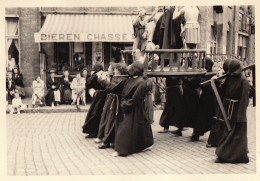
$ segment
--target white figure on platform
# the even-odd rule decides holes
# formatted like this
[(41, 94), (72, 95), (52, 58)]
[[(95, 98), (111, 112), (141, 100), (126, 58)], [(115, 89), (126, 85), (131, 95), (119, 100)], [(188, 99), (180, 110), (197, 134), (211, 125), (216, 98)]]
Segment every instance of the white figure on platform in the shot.
[[(146, 10), (142, 9), (141, 8), (138, 12), (138, 16), (135, 17), (132, 22), (133, 23), (135, 39), (133, 45), (133, 56), (134, 54), (136, 49), (140, 49), (142, 51), (144, 50), (149, 39), (150, 42), (152, 38), (151, 33), (153, 34), (154, 28), (155, 28), (154, 21), (159, 19), (158, 17), (159, 15), (156, 16), (156, 20), (154, 16), (156, 15), (161, 8), (157, 7), (154, 11), (151, 16), (147, 17), (146, 14)], [(150, 25), (149, 22), (152, 22)], [(148, 27), (145, 26), (149, 25), (148, 26)]]
[(196, 48), (197, 44), (201, 43), (200, 42), (200, 26), (198, 22), (199, 12), (199, 10), (197, 6), (183, 6), (185, 7), (180, 7), (175, 10), (173, 14), (173, 19), (175, 19), (181, 15), (184, 14), (184, 19), (185, 17), (186, 22), (181, 33), (182, 37), (186, 38), (185, 39), (185, 43), (187, 47), (187, 48), (192, 49)]

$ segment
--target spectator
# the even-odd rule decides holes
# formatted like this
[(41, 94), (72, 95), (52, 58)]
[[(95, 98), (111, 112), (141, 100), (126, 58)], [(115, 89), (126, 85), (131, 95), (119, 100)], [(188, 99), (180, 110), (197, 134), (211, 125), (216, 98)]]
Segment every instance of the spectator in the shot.
[(40, 106), (41, 106), (45, 105), (43, 104), (44, 98), (44, 92), (45, 86), (43, 80), (41, 80), (40, 76), (37, 76), (35, 80), (33, 81), (32, 86), (33, 91), (32, 100), (32, 106), (34, 107), (36, 103), (37, 100), (39, 100)]
[(76, 75), (76, 78), (74, 78), (71, 84), (72, 93), (72, 97), (73, 101), (72, 104), (75, 104), (77, 100), (76, 108), (77, 106), (77, 110), (78, 109), (80, 98), (85, 106), (85, 79), (80, 76), (82, 75), (78, 72)]
[(72, 101), (72, 91), (70, 87), (72, 81), (72, 77), (69, 74), (69, 70), (66, 66), (63, 71), (63, 75), (60, 80), (61, 86), (61, 99), (63, 104), (70, 104)]
[(51, 69), (50, 71), (50, 75), (47, 79), (47, 94), (45, 98), (46, 104), (47, 106), (51, 106), (54, 107), (55, 105), (59, 105), (60, 99), (61, 101), (60, 96), (60, 89), (59, 91), (60, 86), (60, 82), (57, 80), (55, 80), (56, 71), (55, 69)]
[(13, 76), (12, 72), (8, 72), (7, 75), (6, 83), (6, 87), (7, 101), (10, 102), (12, 101), (15, 88), (15, 84), (13, 80)]
[(86, 91), (85, 95), (86, 99), (85, 97), (85, 103), (89, 103), (87, 102), (91, 103), (92, 99), (91, 94), (90, 96), (89, 89), (87, 83), (89, 81), (87, 81), (90, 77), (90, 75), (87, 70), (87, 68), (84, 68), (82, 72), (82, 77), (84, 78), (86, 83), (85, 82), (85, 87)]
[(16, 65), (13, 70), (13, 78), (15, 86), (15, 89), (18, 90), (19, 95), (23, 98), (24, 96), (25, 98), (25, 93), (23, 81), (23, 76), (20, 72), (19, 68)]
[(13, 71), (13, 70), (16, 65), (15, 59), (10, 55), (12, 54), (8, 54), (7, 67), (7, 71)]
[(12, 101), (12, 105), (9, 106), (9, 108), (10, 114), (14, 114), (12, 113), (17, 112), (17, 114), (20, 114), (20, 111), (25, 109), (27, 106), (24, 104), (23, 104), (20, 96), (18, 91), (16, 90), (14, 93), (14, 97)]

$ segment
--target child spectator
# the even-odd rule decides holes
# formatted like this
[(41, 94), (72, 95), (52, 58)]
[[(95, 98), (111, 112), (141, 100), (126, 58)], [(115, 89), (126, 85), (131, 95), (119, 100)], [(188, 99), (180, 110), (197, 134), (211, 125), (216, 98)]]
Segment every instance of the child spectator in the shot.
[(12, 105), (9, 106), (9, 108), (10, 114), (14, 114), (12, 113), (17, 112), (17, 114), (20, 114), (20, 111), (25, 109), (27, 106), (24, 104), (23, 104), (20, 96), (18, 92), (19, 91), (15, 91), (13, 100), (12, 101)]

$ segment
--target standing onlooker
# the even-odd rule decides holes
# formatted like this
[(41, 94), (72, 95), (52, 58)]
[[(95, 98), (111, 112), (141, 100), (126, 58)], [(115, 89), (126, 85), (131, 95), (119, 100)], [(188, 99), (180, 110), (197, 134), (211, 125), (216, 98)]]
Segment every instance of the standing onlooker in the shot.
[(70, 104), (72, 101), (72, 91), (70, 87), (71, 86), (72, 78), (69, 74), (69, 69), (65, 67), (63, 71), (63, 75), (60, 80), (61, 88), (61, 102), (64, 104)]
[(226, 112), (231, 127), (231, 131), (227, 131), (227, 129), (225, 126), (224, 131), (223, 136), (222, 136), (216, 149), (216, 154), (218, 158), (216, 162), (241, 163), (248, 163), (249, 161), (248, 154), (247, 125), (247, 118), (246, 113), (249, 101), (249, 93), (248, 95), (249, 85), (247, 80), (241, 73), (241, 66), (238, 60), (231, 60), (229, 67), (230, 78), (226, 81), (223, 87), (223, 105)]
[(13, 70), (16, 65), (15, 59), (10, 55), (12, 54), (8, 54), (7, 65), (7, 71), (13, 71)]
[(15, 89), (18, 90), (19, 95), (23, 98), (25, 95), (25, 93), (23, 81), (23, 77), (22, 73), (20, 73), (19, 69), (16, 65), (13, 70), (13, 78), (15, 85)]
[(33, 91), (32, 98), (32, 106), (34, 107), (36, 103), (36, 102), (38, 99), (40, 103), (40, 107), (41, 106), (45, 105), (43, 104), (44, 100), (45, 88), (44, 81), (42, 80), (41, 79), (39, 75), (38, 75), (34, 81), (33, 80), (32, 87)]
[(13, 80), (13, 76), (12, 72), (8, 72), (7, 75), (6, 83), (6, 87), (7, 101), (10, 103), (12, 101), (15, 88), (15, 84)]
[[(85, 106), (85, 79), (81, 77), (81, 75), (79, 71), (76, 75), (76, 78), (74, 78), (70, 86), (72, 90), (72, 98), (73, 100), (72, 104), (74, 104), (76, 103), (77, 110), (78, 109), (80, 98)], [(77, 104), (76, 102), (77, 100)]]
[(61, 99), (60, 98), (60, 92), (59, 87), (60, 89), (60, 84), (59, 80), (55, 79), (56, 71), (55, 69), (51, 69), (50, 71), (50, 75), (47, 79), (47, 94), (45, 98), (46, 104), (47, 106), (51, 106), (54, 107), (54, 105), (58, 105)]

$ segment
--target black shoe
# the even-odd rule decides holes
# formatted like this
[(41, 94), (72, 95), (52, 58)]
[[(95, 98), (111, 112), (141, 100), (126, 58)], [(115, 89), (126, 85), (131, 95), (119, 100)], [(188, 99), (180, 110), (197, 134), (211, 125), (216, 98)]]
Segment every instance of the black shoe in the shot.
[(95, 138), (95, 136), (90, 134), (86, 136), (84, 137), (86, 138)]
[(219, 158), (218, 157), (215, 161), (215, 163), (225, 163), (225, 161)]
[(199, 135), (194, 135), (196, 134), (192, 135), (191, 140), (192, 142), (199, 141)]
[(171, 133), (176, 135), (176, 138), (178, 136), (182, 136), (182, 132), (180, 130), (176, 130), (172, 132)]
[(102, 144), (97, 147), (100, 149), (105, 149), (110, 147), (110, 145), (108, 144)]

